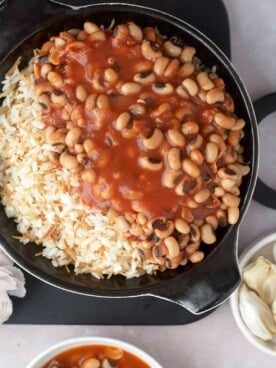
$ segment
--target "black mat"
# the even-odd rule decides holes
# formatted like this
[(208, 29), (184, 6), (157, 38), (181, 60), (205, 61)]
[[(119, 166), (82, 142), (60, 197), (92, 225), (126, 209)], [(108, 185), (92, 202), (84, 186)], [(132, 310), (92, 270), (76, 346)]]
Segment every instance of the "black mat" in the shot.
[[(23, 299), (13, 298), (14, 312), (8, 323), (29, 324), (85, 324), (126, 325), (185, 324), (193, 322), (202, 318), (207, 315), (194, 316), (184, 309), (172, 303), (149, 297), (125, 299), (101, 299), (76, 295), (64, 292), (47, 285), (29, 275), (26, 275), (27, 296)], [(158, 0), (138, 1), (134, 0), (130, 3), (144, 5), (162, 10), (179, 17), (193, 25), (207, 35), (230, 56), (230, 39), (228, 17), (222, 1), (216, 0), (209, 1), (203, 0)], [(0, 58), (24, 36), (26, 36), (38, 28), (39, 24), (55, 9), (57, 15), (71, 10), (45, 0), (9, 0), (6, 7), (0, 8)], [(89, 1), (76, 1), (64, 0), (64, 2), (77, 5), (89, 3)], [(96, 1), (98, 3), (107, 1)]]

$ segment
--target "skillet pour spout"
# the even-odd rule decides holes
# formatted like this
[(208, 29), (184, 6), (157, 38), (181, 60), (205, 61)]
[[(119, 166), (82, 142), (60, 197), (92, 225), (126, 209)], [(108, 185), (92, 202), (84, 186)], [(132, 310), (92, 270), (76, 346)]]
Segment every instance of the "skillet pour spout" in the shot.
[(238, 260), (236, 250), (238, 232), (234, 230), (229, 233), (215, 250), (212, 257), (207, 257), (204, 263), (196, 266), (191, 270), (186, 272), (184, 277), (181, 275), (175, 279), (173, 283), (168, 283), (165, 287), (158, 290), (154, 296), (169, 300), (183, 307), (194, 314), (202, 314), (207, 312), (212, 309), (217, 307), (226, 300), (239, 285), (241, 281), (238, 265)]
[(252, 104), (248, 94), (238, 74), (227, 57), (212, 41), (199, 31), (185, 22), (168, 14), (146, 7), (124, 4), (95, 4), (78, 10), (61, 7), (48, 2), (46, 6), (48, 17), (28, 33), (24, 37), (5, 57), (0, 63), (0, 80), (4, 79), (5, 74), (18, 58), (22, 55), (22, 67), (26, 66), (32, 55), (32, 50), (41, 46), (50, 36), (64, 29), (79, 27), (86, 20), (94, 20), (98, 23), (107, 26), (114, 20), (119, 23), (132, 21), (144, 27), (151, 26), (157, 26), (161, 34), (165, 34), (169, 37), (178, 36), (197, 49), (199, 58), (207, 65), (216, 67), (217, 72), (224, 80), (228, 90), (235, 101), (237, 115), (246, 120), (245, 135), (243, 140), (245, 161), (251, 164), (251, 172), (245, 177), (241, 187), (240, 219), (238, 224), (221, 229), (214, 247), (204, 246), (208, 254), (205, 260), (198, 264), (160, 272), (155, 275), (145, 275), (135, 279), (126, 279), (121, 276), (115, 276), (105, 280), (99, 280), (84, 274), (77, 276), (72, 273), (68, 273), (64, 268), (55, 269), (47, 258), (34, 256), (38, 251), (37, 245), (31, 243), (26, 246), (19, 242), (14, 236), (18, 234), (15, 222), (7, 218), (4, 212), (3, 206), (0, 206), (0, 245), (11, 258), (26, 271), (43, 281), (53, 286), (73, 293), (91, 296), (114, 298), (136, 297), (149, 295), (169, 300), (182, 306), (194, 314), (201, 314), (221, 304), (241, 282), (236, 256), (237, 246), (238, 226), (246, 211), (251, 200), (257, 178), (258, 160), (258, 147), (257, 124)]

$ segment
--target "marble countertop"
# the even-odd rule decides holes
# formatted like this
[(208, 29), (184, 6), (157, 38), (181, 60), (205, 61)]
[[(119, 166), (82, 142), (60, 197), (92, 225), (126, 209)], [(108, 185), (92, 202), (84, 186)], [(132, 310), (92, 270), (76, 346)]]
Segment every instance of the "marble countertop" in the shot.
[[(164, 367), (181, 368), (221, 367), (228, 368), (240, 367), (245, 368), (251, 368), (260, 366), (268, 368), (275, 367), (275, 359), (259, 351), (244, 338), (239, 331), (231, 314), (228, 301), (212, 314), (196, 323), (183, 326), (147, 326), (130, 326), (126, 327), (118, 326), (57, 326), (5, 325), (0, 327), (0, 367), (12, 368), (23, 367), (37, 354), (47, 347), (66, 338), (93, 335), (106, 336), (122, 339), (138, 346), (154, 356)], [(271, 92), (276, 92), (276, 75), (275, 70), (276, 48), (276, 0), (224, 0), (229, 13), (231, 28), (232, 58), (234, 64), (248, 88), (253, 100)], [(241, 250), (257, 237), (268, 232), (276, 229), (276, 212), (253, 201), (241, 227), (239, 246)], [(260, 131), (261, 145), (261, 174), (263, 179), (272, 186), (276, 184), (276, 171), (272, 172), (271, 168), (276, 166), (275, 158), (271, 155), (276, 144), (273, 139), (276, 135), (276, 129), (273, 125), (276, 115), (272, 114), (261, 127)]]

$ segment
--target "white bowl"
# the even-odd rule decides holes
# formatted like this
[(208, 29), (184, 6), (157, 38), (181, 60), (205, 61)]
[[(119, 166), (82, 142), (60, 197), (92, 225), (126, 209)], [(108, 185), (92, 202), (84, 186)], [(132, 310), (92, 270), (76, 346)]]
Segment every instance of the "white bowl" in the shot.
[[(255, 261), (259, 256), (263, 256), (269, 260), (275, 263), (275, 260), (273, 256), (273, 242), (275, 245), (276, 239), (276, 233), (272, 233), (268, 235), (259, 239), (254, 243), (249, 246), (242, 254), (239, 259), (239, 263), (240, 271), (242, 272), (246, 265), (250, 263)], [(240, 313), (239, 306), (239, 288), (230, 296), (230, 303), (233, 315), (236, 322), (240, 330), (243, 334), (251, 343), (264, 352), (272, 356), (276, 356), (276, 344), (268, 341), (264, 341), (251, 333), (244, 323)]]
[(72, 348), (80, 346), (91, 345), (102, 345), (116, 347), (120, 348), (138, 357), (152, 368), (163, 368), (160, 364), (145, 352), (134, 346), (128, 343), (115, 339), (100, 337), (80, 337), (78, 338), (74, 338), (62, 341), (63, 342), (58, 343), (47, 349), (40, 354), (29, 363), (26, 368), (41, 368), (50, 360), (60, 353)]

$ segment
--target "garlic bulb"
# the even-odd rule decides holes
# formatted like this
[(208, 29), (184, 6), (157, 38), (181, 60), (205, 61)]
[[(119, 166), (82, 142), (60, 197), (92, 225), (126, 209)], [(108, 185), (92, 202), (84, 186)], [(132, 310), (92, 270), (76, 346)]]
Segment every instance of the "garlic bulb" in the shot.
[(245, 284), (243, 284), (240, 289), (239, 296), (239, 306), (241, 314), (245, 324), (250, 331), (255, 335), (260, 338), (264, 340), (271, 340), (276, 333), (276, 324), (273, 319), (272, 312), (268, 305), (253, 291), (249, 290)]

